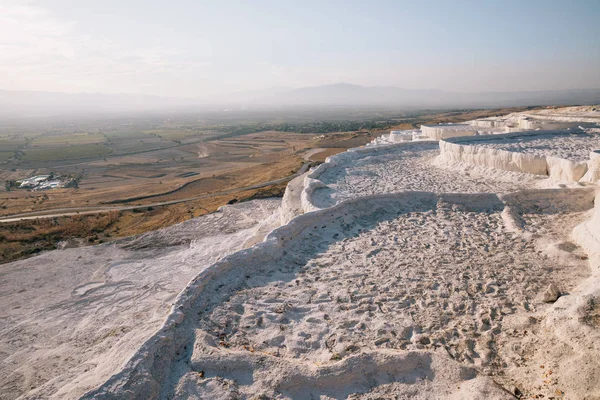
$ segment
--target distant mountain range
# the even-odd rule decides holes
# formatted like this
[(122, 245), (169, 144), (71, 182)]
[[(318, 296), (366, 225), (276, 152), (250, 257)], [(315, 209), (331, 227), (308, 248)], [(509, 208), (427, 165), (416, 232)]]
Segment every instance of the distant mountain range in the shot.
[(317, 86), (294, 89), (272, 89), (249, 92), (243, 92), (204, 99), (179, 98), (143, 95), (87, 93), (71, 94), (51, 92), (23, 91), (0, 91), (0, 115), (26, 116), (31, 115), (97, 113), (159, 111), (211, 109), (222, 107), (244, 107), (249, 108), (311, 106), (318, 107), (334, 106), (339, 107), (396, 107), (404, 109), (433, 108), (483, 108), (517, 106), (544, 105), (600, 104), (600, 89), (591, 89), (515, 92), (453, 92), (437, 90), (414, 90), (383, 86), (364, 86), (342, 83), (330, 85)]

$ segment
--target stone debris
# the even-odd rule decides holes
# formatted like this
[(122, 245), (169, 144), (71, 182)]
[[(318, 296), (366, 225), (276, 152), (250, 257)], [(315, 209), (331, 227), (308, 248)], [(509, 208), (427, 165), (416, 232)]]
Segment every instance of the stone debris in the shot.
[(543, 293), (542, 297), (542, 301), (546, 303), (554, 303), (561, 295), (561, 294), (558, 288), (552, 283), (547, 287)]

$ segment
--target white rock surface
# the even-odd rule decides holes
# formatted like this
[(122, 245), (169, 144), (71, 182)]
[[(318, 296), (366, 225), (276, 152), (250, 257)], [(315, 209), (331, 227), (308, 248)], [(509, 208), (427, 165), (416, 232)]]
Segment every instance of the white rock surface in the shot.
[(432, 140), (438, 140), (450, 138), (455, 137), (468, 136), (472, 136), (476, 135), (481, 128), (480, 127), (467, 124), (441, 124), (437, 125), (421, 125), (421, 131)]
[[(460, 158), (440, 162), (434, 143), (390, 143), (391, 135), (372, 146), (334, 156), (305, 176), (298, 206), (297, 192), (288, 198), (288, 224), (273, 232), (264, 243), (230, 256), (201, 273), (179, 297), (162, 329), (141, 348), (124, 369), (85, 398), (118, 398), (124, 392), (130, 397), (219, 398), (392, 398), (401, 395), (413, 399), (446, 398), (464, 399), (529, 397), (588, 398), (599, 397), (598, 364), (600, 286), (597, 272), (600, 249), (600, 206), (592, 212), (594, 189), (530, 190), (547, 185), (548, 159), (514, 152), (488, 164), (469, 166)], [(563, 294), (551, 306), (539, 298), (551, 284)], [(449, 190), (490, 194), (443, 194)], [(497, 166), (508, 166), (527, 173), (508, 172)], [(502, 129), (516, 129), (509, 123), (498, 123)], [(401, 192), (425, 187), (427, 192)]]
[(579, 132), (566, 132), (558, 134), (544, 134), (538, 131), (535, 135), (520, 136), (515, 134), (511, 135), (499, 135), (477, 142), (477, 145), (481, 147), (504, 150), (512, 152), (532, 154), (560, 158), (575, 162), (583, 162), (589, 160), (589, 153), (594, 150), (600, 150), (600, 135), (596, 134), (587, 134)]
[(456, 142), (440, 141), (440, 163), (462, 163), (474, 166), (480, 166), (502, 170), (526, 173), (536, 175), (547, 175), (548, 168), (545, 157), (533, 154), (520, 153), (488, 148), (472, 144), (465, 144), (462, 142)]
[(583, 157), (589, 157), (591, 150), (600, 145), (600, 135), (536, 132), (525, 132), (491, 136), (483, 136), (471, 138), (456, 138), (440, 141), (440, 153), (439, 164), (463, 163), (467, 165), (488, 167), (503, 170), (521, 172), (538, 175), (546, 175), (557, 181), (564, 182), (576, 182), (580, 180), (593, 180), (593, 172), (589, 178), (584, 178), (590, 165), (595, 168), (594, 160), (585, 161)]
[(344, 153), (329, 158), (326, 163), (311, 171), (306, 180), (303, 196), (303, 205), (305, 212), (325, 208), (351, 198), (384, 193), (392, 193), (409, 190), (420, 191), (453, 192), (475, 193), (480, 192), (505, 192), (527, 187), (534, 187), (544, 178), (521, 174), (509, 173), (502, 171), (478, 168), (449, 168), (444, 164), (441, 168), (433, 164), (439, 153), (439, 146), (445, 145), (445, 141), (438, 144), (434, 142), (408, 143)]
[(198, 218), (161, 230), (109, 244), (47, 252), (32, 258), (0, 266), (0, 348), (0, 399), (47, 398), (65, 399), (76, 398), (106, 380), (132, 356), (138, 347), (160, 327), (177, 295), (194, 276), (219, 259), (242, 248), (261, 229), (260, 225), (278, 221), (279, 200), (261, 200), (224, 207), (219, 212)]
[[(125, 390), (140, 397), (264, 397), (297, 398), (302, 392), (317, 396), (367, 398), (410, 392), (417, 398), (458, 396), (480, 399), (484, 392), (501, 399), (503, 393), (487, 375), (496, 373), (506, 357), (512, 357), (509, 350), (522, 341), (521, 333), (504, 331), (504, 318), (538, 318), (549, 307), (533, 298), (552, 281), (568, 292), (590, 273), (576, 246), (564, 255), (532, 235), (516, 234), (505, 227), (504, 202), (518, 201), (522, 229), (537, 232), (542, 226), (549, 230), (548, 236), (562, 244), (573, 226), (586, 217), (585, 206), (591, 207), (590, 190), (576, 192), (577, 201), (569, 203), (567, 195), (555, 204), (556, 191), (540, 191), (533, 195), (508, 196), (505, 201), (495, 195), (435, 195), (431, 193), (405, 193), (353, 199), (328, 209), (300, 216), (272, 233), (265, 243), (228, 257), (204, 271), (182, 294), (173, 309), (184, 316), (170, 318), (160, 331), (138, 353), (123, 372), (86, 398), (110, 398)], [(528, 366), (510, 375), (527, 394), (536, 392), (523, 383)], [(365, 381), (351, 371), (367, 370), (372, 378)], [(448, 388), (461, 386), (460, 395)], [(159, 355), (161, 364), (151, 362)]]
[(420, 131), (416, 130), (402, 130), (400, 131), (396, 130), (392, 130), (389, 134), (385, 134), (375, 139), (370, 143), (366, 145), (369, 146), (387, 145), (392, 144), (412, 141), (416, 139), (416, 135), (420, 135)]
[(588, 182), (593, 183), (600, 181), (600, 150), (595, 150), (590, 153), (590, 158), (588, 162), (588, 170), (584, 176), (580, 180), (584, 182)]
[(288, 183), (282, 201), (280, 209), (280, 225), (284, 225), (290, 222), (295, 217), (303, 213), (301, 198), (302, 191), (305, 178), (308, 173), (305, 173), (295, 178)]
[(596, 196), (595, 207), (590, 219), (584, 222), (575, 228), (573, 232), (573, 237), (585, 250), (589, 256), (590, 264), (593, 273), (596, 275), (600, 274), (600, 189)]

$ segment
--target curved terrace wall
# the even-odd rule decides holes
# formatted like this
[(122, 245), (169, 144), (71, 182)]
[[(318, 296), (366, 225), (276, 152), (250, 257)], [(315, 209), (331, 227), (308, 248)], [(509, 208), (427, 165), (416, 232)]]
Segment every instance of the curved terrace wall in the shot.
[(595, 275), (600, 273), (600, 189), (596, 193), (594, 213), (591, 219), (577, 226), (573, 232), (573, 236), (576, 242), (583, 247), (588, 254), (592, 271)]
[(584, 176), (581, 180), (588, 182), (596, 182), (600, 180), (600, 150), (595, 150), (590, 153), (590, 159), (588, 162), (588, 170)]
[(577, 162), (557, 157), (515, 152), (499, 149), (494, 149), (477, 146), (477, 142), (483, 142), (500, 138), (514, 138), (544, 135), (557, 132), (539, 131), (533, 132), (522, 132), (497, 135), (470, 137), (466, 138), (462, 137), (451, 138), (446, 140), (440, 140), (440, 161), (449, 163), (458, 162), (472, 165), (511, 171), (528, 173), (538, 175), (544, 175), (560, 181), (576, 182), (582, 179), (588, 170), (588, 162)]
[(303, 214), (301, 199), (301, 195), (304, 187), (304, 180), (308, 172), (307, 172), (291, 180), (286, 187), (280, 208), (280, 224), (281, 226), (285, 225), (294, 218), (299, 215)]
[(370, 143), (366, 146), (371, 146), (386, 145), (398, 143), (403, 142), (409, 142), (415, 140), (415, 134), (419, 134), (419, 130), (392, 130), (389, 134), (385, 134), (375, 139)]
[(318, 178), (327, 170), (343, 164), (351, 164), (353, 161), (370, 154), (377, 154), (386, 151), (392, 150), (396, 148), (404, 148), (414, 146), (421, 146), (427, 143), (436, 143), (433, 141), (424, 141), (404, 142), (387, 145), (379, 147), (374, 146), (350, 149), (347, 151), (327, 158), (325, 162), (309, 172), (304, 179), (304, 184), (301, 195), (301, 208), (303, 213), (320, 210), (322, 208), (315, 206), (312, 200), (313, 193), (318, 189), (328, 187)]
[(527, 113), (521, 115), (525, 118), (529, 118), (539, 120), (548, 121), (552, 121), (568, 123), (600, 123), (600, 114), (596, 116), (568, 115), (570, 114), (563, 115), (540, 113), (537, 114), (533, 113)]
[(477, 135), (478, 127), (472, 125), (460, 124), (454, 125), (422, 125), (421, 128), (422, 133), (428, 137), (433, 140), (438, 140), (456, 137), (468, 136), (472, 136)]

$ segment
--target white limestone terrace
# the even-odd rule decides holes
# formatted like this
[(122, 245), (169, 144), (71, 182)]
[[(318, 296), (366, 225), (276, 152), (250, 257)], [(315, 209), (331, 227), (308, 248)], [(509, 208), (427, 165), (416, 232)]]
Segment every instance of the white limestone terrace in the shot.
[(103, 382), (122, 367), (136, 351), (163, 323), (175, 298), (191, 279), (220, 258), (253, 244), (278, 224), (279, 199), (266, 199), (224, 207), (218, 212), (160, 230), (102, 245), (51, 251), (32, 258), (0, 265), (0, 399), (74, 399)]
[(498, 149), (521, 153), (534, 154), (563, 158), (571, 161), (578, 162), (587, 161), (590, 157), (590, 152), (596, 150), (600, 150), (600, 135), (592, 135), (580, 132), (561, 132), (559, 133), (550, 133), (531, 136), (495, 137), (485, 141), (477, 142), (477, 145), (483, 147), (491, 149)]
[[(446, 124), (423, 126), (421, 130), (394, 131), (375, 140), (363, 149), (355, 149), (329, 158), (325, 163), (309, 173), (305, 179), (302, 195), (302, 210), (309, 211), (325, 208), (350, 198), (380, 193), (392, 193), (404, 190), (432, 190), (436, 192), (505, 192), (522, 188), (549, 187), (572, 182), (596, 182), (599, 167), (594, 151), (600, 148), (600, 136), (590, 121), (596, 121), (598, 112), (594, 107), (578, 107), (551, 111), (565, 119), (558, 122), (548, 119), (532, 120), (523, 113), (517, 113), (506, 116), (472, 121), (462, 124)], [(560, 128), (560, 130), (540, 131), (541, 126)], [(424, 137), (439, 140), (439, 145), (434, 141), (423, 140)], [(555, 114), (545, 113), (544, 117)], [(581, 129), (582, 124), (589, 128)]]
[(501, 127), (525, 129), (542, 129), (546, 130), (555, 129), (564, 129), (576, 127), (580, 124), (592, 124), (600, 125), (600, 106), (576, 106), (574, 107), (550, 108), (534, 110), (523, 112), (513, 113), (503, 116), (485, 118), (469, 121), (469, 124), (481, 127)]
[(506, 151), (557, 157), (576, 162), (588, 161), (591, 151), (600, 150), (600, 134), (588, 134), (580, 132), (568, 132), (550, 133), (545, 134), (537, 134), (534, 136), (509, 136), (503, 137), (497, 136), (484, 141), (476, 142), (478, 146), (495, 149), (508, 150)]
[(439, 153), (439, 143), (428, 141), (396, 144), (388, 146), (369, 147), (346, 152), (332, 157), (307, 175), (302, 199), (304, 211), (326, 208), (351, 198), (384, 193), (394, 193), (408, 190), (421, 191), (473, 193), (500, 193), (539, 185), (545, 179), (539, 176), (476, 168), (452, 169), (435, 166), (435, 160)]
[(469, 136), (473, 136), (485, 134), (503, 133), (506, 132), (505, 127), (483, 127), (474, 125), (467, 123), (460, 124), (448, 124), (426, 125), (421, 125), (421, 130), (423, 134), (433, 140), (440, 140), (454, 137)]
[(571, 131), (532, 131), (490, 136), (464, 137), (458, 137), (446, 139), (439, 142), (441, 153), (438, 161), (438, 165), (446, 165), (450, 167), (460, 164), (547, 176), (558, 182), (594, 182), (594, 178), (587, 172), (594, 169), (593, 153), (600, 144), (600, 135), (586, 133), (578, 129)]
[(367, 144), (367, 146), (385, 145), (404, 142), (409, 142), (415, 140), (420, 132), (419, 130), (392, 130), (389, 134), (385, 134), (379, 137), (374, 139), (371, 143)]
[(572, 129), (582, 126), (586, 128), (592, 128), (600, 125), (600, 107), (594, 106), (582, 106), (580, 107), (569, 107), (558, 109), (546, 109), (510, 114), (504, 116), (483, 118), (463, 123), (449, 124), (425, 125), (421, 127), (422, 133), (431, 139), (438, 140), (456, 137), (485, 135), (536, 130), (565, 130)]
[(380, 137), (376, 138), (366, 145), (366, 147), (383, 146), (392, 144), (409, 142), (413, 141), (430, 141), (431, 139), (419, 129), (415, 130), (393, 130), (388, 134), (384, 134)]
[(557, 130), (561, 129), (565, 130), (579, 127), (580, 125), (591, 126), (595, 126), (589, 122), (589, 118), (581, 118), (587, 121), (573, 121), (569, 119), (564, 121), (560, 121), (545, 119), (541, 116), (537, 118), (527, 114), (518, 113), (509, 115), (502, 117), (496, 117), (473, 120), (468, 122), (467, 124), (477, 128), (481, 134), (486, 134), (503, 133), (518, 132), (528, 130)]
[(585, 175), (581, 179), (582, 181), (587, 182), (600, 182), (600, 150), (596, 150), (590, 153), (590, 159), (588, 162), (588, 170)]
[(565, 107), (557, 109), (555, 108), (549, 108), (531, 111), (526, 112), (522, 114), (530, 118), (552, 121), (573, 122), (582, 122), (600, 124), (600, 108), (599, 104), (594, 106), (581, 106)]
[(580, 182), (595, 182), (597, 169), (595, 152), (600, 146), (600, 110), (593, 106), (546, 109), (470, 121), (460, 124), (445, 124), (422, 126), (422, 133), (431, 139), (439, 140), (441, 153), (435, 165), (452, 169), (463, 168), (467, 166), (548, 176), (553, 180), (565, 183)]
[(564, 130), (566, 131), (577, 128), (592, 128), (596, 126), (595, 123), (576, 121), (559, 122), (532, 118), (523, 114), (516, 115), (499, 118), (489, 118), (470, 121), (464, 123), (452, 124), (422, 125), (421, 130), (423, 135), (434, 140), (439, 140), (467, 136), (493, 135), (505, 133), (530, 131), (533, 130)]
[[(408, 398), (511, 399), (514, 393), (529, 397), (581, 398), (600, 395), (598, 355), (600, 287), (598, 275), (591, 275), (584, 250), (568, 240), (572, 229), (592, 216), (594, 189), (566, 190), (523, 191), (503, 196), (488, 194), (442, 194), (412, 192), (356, 198), (327, 209), (302, 215), (271, 233), (263, 243), (223, 259), (198, 275), (179, 297), (163, 327), (136, 354), (125, 368), (101, 387), (85, 395), (85, 399), (150, 398), (342, 398), (365, 399), (388, 398), (401, 395)], [(545, 302), (547, 285), (557, 286), (562, 294), (554, 304)]]

